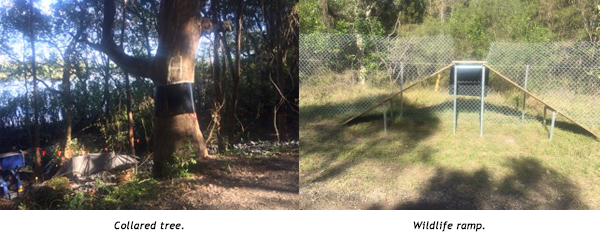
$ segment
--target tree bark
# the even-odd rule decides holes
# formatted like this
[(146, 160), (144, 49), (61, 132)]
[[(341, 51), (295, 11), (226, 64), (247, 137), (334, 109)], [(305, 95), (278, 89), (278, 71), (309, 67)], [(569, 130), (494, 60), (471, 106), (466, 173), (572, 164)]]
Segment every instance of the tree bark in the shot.
[(440, 0), (439, 3), (439, 14), (440, 22), (442, 22), (443, 23), (445, 19), (446, 4), (446, 0)]
[(104, 65), (103, 64), (104, 78), (103, 92), (104, 104), (104, 114), (106, 121), (107, 131), (111, 114), (111, 106), (110, 85), (110, 62), (109, 58), (107, 58), (103, 57), (103, 61)]
[[(221, 126), (222, 116), (224, 104), (224, 97), (222, 89), (221, 76), (221, 71), (219, 59), (220, 35), (217, 29), (214, 33), (213, 62), (213, 81), (215, 89), (215, 115), (214, 120), (216, 128), (217, 134), (217, 142), (218, 150), (222, 152), (225, 148), (221, 132)], [(213, 21), (218, 20), (218, 1), (214, 0), (211, 4), (212, 15)]]
[(73, 114), (72, 100), (70, 87), (71, 87), (70, 79), (71, 63), (71, 55), (74, 48), (75, 40), (73, 40), (66, 50), (63, 57), (64, 62), (62, 80), (62, 91), (63, 101), (65, 108), (65, 118), (66, 122), (65, 135), (65, 139), (63, 147), (64, 151), (64, 158), (69, 159), (72, 155), (71, 147), (72, 125), (72, 112)]
[[(284, 78), (283, 71), (283, 59), (285, 55), (284, 50), (284, 40), (282, 39), (281, 28), (281, 8), (279, 1), (270, 2), (267, 4), (262, 0), (262, 4), (263, 14), (265, 19), (267, 31), (269, 38), (268, 44), (269, 43), (271, 52), (274, 58), (274, 64), (270, 72), (270, 77), (275, 79), (271, 79), (276, 88), (283, 91)], [(281, 92), (279, 101), (273, 108), (273, 123), (276, 137), (278, 141), (286, 137), (287, 125), (287, 118), (285, 112), (278, 112), (280, 107), (285, 103), (284, 92)]]
[(63, 59), (64, 63), (63, 67), (62, 84), (62, 94), (65, 111), (66, 128), (65, 129), (65, 139), (63, 147), (64, 151), (63, 157), (67, 159), (71, 158), (72, 154), (71, 146), (72, 136), (72, 127), (73, 107), (71, 91), (71, 81), (70, 83), (72, 56), (77, 42), (83, 33), (84, 29), (83, 23), (79, 27), (75, 36), (68, 45), (63, 55)]
[[(222, 77), (226, 74), (227, 63), (233, 82), (231, 92), (233, 95), (233, 88), (235, 88), (235, 81), (239, 82), (236, 73), (234, 69), (234, 63), (231, 56), (231, 50), (227, 42), (226, 35), (226, 31), (223, 31), (223, 35), (221, 37), (222, 46), (221, 50), (223, 54), (222, 63), (223, 61), (223, 66)], [(226, 130), (225, 133), (221, 133), (223, 136), (228, 135), (228, 145), (232, 145), (232, 141), (231, 134), (233, 130), (233, 118), (232, 114), (233, 108), (233, 99), (231, 99), (231, 102), (227, 103), (227, 99), (225, 102), (228, 104), (225, 111), (225, 120), (224, 122), (227, 126), (221, 129)], [(231, 98), (234, 96), (228, 96)], [(227, 92), (226, 90), (222, 92)]]
[[(158, 27), (159, 43), (157, 51), (153, 58), (141, 58), (129, 56), (116, 46), (112, 30), (116, 8), (113, 0), (104, 0), (104, 13), (102, 41), (100, 45), (96, 44), (89, 44), (94, 48), (100, 50), (111, 58), (117, 65), (133, 75), (149, 78), (158, 86), (194, 81), (195, 58), (197, 45), (203, 30), (211, 29), (211, 23), (198, 16), (200, 8), (200, 1), (192, 0), (166, 0), (161, 2), (158, 20)], [(153, 172), (156, 177), (164, 177), (168, 176), (167, 164), (172, 160), (172, 156), (190, 142), (197, 158), (209, 156), (204, 139), (199, 127), (197, 118), (194, 113), (166, 117), (154, 117), (154, 165)], [(169, 62), (174, 62), (173, 68), (169, 69)]]
[[(135, 155), (134, 132), (134, 121), (131, 104), (131, 90), (128, 71), (124, 70), (124, 76), (126, 92), (126, 104), (127, 108), (128, 128), (128, 138), (129, 150), (131, 155)], [(120, 42), (121, 50), (124, 51), (124, 47), (125, 29), (127, 9), (126, 6), (126, 2), (124, 2), (122, 15), (123, 14), (121, 26), (121, 33)], [(143, 24), (145, 30), (145, 21)]]
[[(200, 8), (199, 1), (193, 0), (162, 1), (159, 17), (159, 46), (154, 61), (154, 75), (153, 80), (156, 85), (173, 84), (179, 82), (194, 82), (195, 59), (197, 46), (203, 29), (200, 18), (197, 14)], [(155, 163), (154, 174), (159, 177), (167, 175), (165, 165), (171, 159), (172, 155), (188, 143), (192, 144), (197, 157), (208, 157), (208, 152), (195, 113), (177, 115), (172, 117), (154, 117), (154, 124), (155, 147), (154, 158)], [(169, 61), (179, 62), (178, 69), (181, 73), (173, 72), (169, 73), (168, 65)]]
[[(235, 114), (237, 110), (238, 100), (238, 93), (240, 81), (241, 69), (241, 42), (242, 20), (242, 14), (244, 1), (238, 1), (238, 7), (236, 16), (237, 22), (236, 37), (236, 41), (235, 68), (232, 62), (228, 47), (226, 45), (227, 54), (231, 67), (233, 83), (232, 90), (231, 103), (228, 112), (229, 131), (228, 132), (228, 143), (233, 146), (234, 140), (235, 126), (236, 122), (235, 121), (236, 117)], [(224, 45), (226, 42), (224, 39)]]

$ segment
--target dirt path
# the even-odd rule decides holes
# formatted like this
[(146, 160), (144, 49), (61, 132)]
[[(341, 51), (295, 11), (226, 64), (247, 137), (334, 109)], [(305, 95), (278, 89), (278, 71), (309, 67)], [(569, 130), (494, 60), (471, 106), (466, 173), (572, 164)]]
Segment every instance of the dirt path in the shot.
[(288, 152), (277, 155), (257, 157), (221, 156), (200, 167), (196, 167), (190, 170), (194, 176), (190, 178), (169, 184), (165, 187), (167, 190), (158, 195), (158, 199), (147, 204), (153, 209), (299, 209), (298, 147)]

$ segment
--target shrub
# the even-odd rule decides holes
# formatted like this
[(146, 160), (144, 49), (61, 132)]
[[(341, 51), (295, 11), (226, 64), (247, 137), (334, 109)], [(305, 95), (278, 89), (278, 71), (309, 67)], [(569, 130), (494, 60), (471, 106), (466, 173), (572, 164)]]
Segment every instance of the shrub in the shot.
[(167, 178), (176, 178), (187, 177), (190, 175), (189, 170), (189, 166), (196, 163), (194, 150), (192, 145), (188, 142), (185, 146), (181, 148), (178, 152), (173, 154), (171, 161), (167, 165)]
[(28, 197), (30, 198), (24, 203), (29, 203), (29, 207), (36, 209), (59, 209), (63, 208), (62, 204), (71, 192), (69, 180), (65, 177), (58, 177), (45, 182), (41, 185), (32, 188)]

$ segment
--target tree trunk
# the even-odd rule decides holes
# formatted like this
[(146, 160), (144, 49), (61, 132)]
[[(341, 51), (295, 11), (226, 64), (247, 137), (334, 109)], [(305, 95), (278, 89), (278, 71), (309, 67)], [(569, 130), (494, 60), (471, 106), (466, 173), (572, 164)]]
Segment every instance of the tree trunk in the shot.
[[(211, 29), (211, 22), (202, 18), (198, 15), (200, 7), (200, 1), (192, 0), (176, 0), (162, 1), (159, 12), (157, 29), (159, 38), (158, 50), (153, 58), (142, 58), (129, 56), (117, 47), (114, 41), (112, 30), (116, 8), (113, 0), (104, 0), (104, 10), (103, 31), (101, 44), (89, 44), (93, 47), (105, 53), (119, 66), (131, 74), (152, 79), (156, 86), (161, 86), (186, 82), (194, 82), (195, 59), (197, 46), (202, 30)], [(166, 177), (169, 173), (167, 167), (174, 154), (184, 147), (187, 143), (191, 143), (197, 158), (209, 156), (204, 139), (199, 127), (195, 112), (167, 117), (154, 116), (154, 165), (153, 172), (156, 177)], [(174, 62), (171, 68), (169, 62)]]
[(33, 94), (34, 116), (34, 147), (35, 151), (34, 172), (34, 176), (36, 180), (42, 180), (43, 182), (41, 167), (40, 129), (39, 126), (39, 112), (40, 114), (39, 101), (37, 80), (36, 69), (36, 63), (35, 40), (35, 36), (33, 24), (33, 1), (30, 1), (30, 17), (29, 22), (30, 36), (30, 40), (32, 56), (31, 60), (33, 88)]
[[(124, 70), (124, 76), (126, 92), (126, 104), (127, 108), (128, 128), (128, 138), (129, 150), (131, 155), (135, 155), (134, 132), (134, 122), (132, 110), (131, 105), (131, 90), (128, 71)], [(121, 50), (125, 51), (124, 50), (125, 27), (127, 10), (126, 6), (126, 2), (124, 2), (123, 9), (123, 13), (121, 29), (121, 36), (120, 40)], [(143, 28), (145, 31), (145, 26)], [(142, 24), (145, 25), (145, 22)], [(150, 46), (148, 45), (147, 49)]]
[[(23, 82), (25, 85), (25, 90), (26, 88), (25, 95), (26, 96), (25, 101), (26, 106), (25, 109), (25, 120), (28, 139), (28, 142), (33, 144), (34, 138), (33, 138), (31, 129), (32, 129), (30, 110), (29, 88), (27, 82), (28, 78), (27, 73), (27, 62), (25, 54), (26, 47), (24, 45), (23, 47), (23, 64), (24, 68), (23, 73)], [(26, 42), (25, 35), (23, 43), (25, 44)]]
[[(201, 20), (197, 14), (200, 2), (195, 0), (171, 0), (173, 1), (162, 1), (159, 19), (159, 45), (154, 62), (155, 72), (159, 72), (153, 79), (156, 85), (173, 84), (179, 82), (194, 82), (194, 77), (196, 50), (202, 31), (202, 26), (198, 25)], [(167, 175), (165, 165), (177, 151), (185, 146), (188, 142), (192, 144), (197, 157), (208, 157), (208, 153), (204, 139), (199, 127), (198, 121), (195, 113), (177, 115), (172, 117), (154, 117), (154, 126), (155, 147), (154, 156), (155, 166), (154, 171), (155, 175), (161, 177)], [(181, 71), (169, 73), (168, 64), (172, 60), (177, 68), (169, 70)]]
[(358, 48), (357, 60), (359, 65), (359, 72), (358, 74), (359, 84), (364, 85), (366, 84), (366, 68), (363, 63), (364, 51), (363, 42), (363, 38), (361, 34), (360, 33), (356, 33), (356, 44)]
[(446, 0), (440, 0), (439, 5), (439, 14), (440, 22), (444, 22), (445, 17), (446, 5)]
[[(235, 68), (231, 62), (231, 58), (230, 53), (227, 53), (229, 61), (230, 61), (233, 80), (232, 92), (231, 101), (230, 107), (228, 115), (229, 128), (228, 135), (228, 141), (231, 146), (234, 142), (235, 124), (236, 124), (235, 120), (236, 118), (235, 114), (237, 109), (238, 101), (238, 93), (240, 81), (241, 69), (241, 39), (242, 21), (243, 1), (238, 1), (237, 18), (236, 43)], [(226, 43), (226, 41), (223, 42)]]
[[(231, 59), (229, 52), (228, 46), (226, 42), (226, 30), (222, 30), (222, 34), (220, 34), (220, 38), (222, 43), (221, 50), (221, 63), (220, 65), (222, 70), (220, 75), (221, 77), (221, 87), (223, 94), (224, 101), (223, 104), (223, 108), (221, 111), (221, 123), (220, 130), (218, 134), (222, 142), (223, 147), (218, 150), (223, 153), (226, 149), (226, 148), (229, 143), (225, 143), (225, 137), (227, 136), (227, 132), (231, 124), (229, 118), (227, 114), (230, 108), (230, 104), (228, 102), (228, 98), (227, 94), (230, 87), (227, 85), (226, 76), (227, 69), (228, 67), (227, 58)], [(231, 74), (233, 74), (232, 67), (233, 65), (230, 59), (230, 64), (229, 66)]]
[[(214, 120), (216, 128), (217, 134), (217, 143), (219, 151), (224, 151), (224, 144), (221, 132), (221, 126), (222, 116), (224, 104), (224, 97), (222, 89), (221, 76), (221, 71), (219, 59), (220, 35), (217, 29), (214, 32), (213, 62), (213, 81), (215, 89), (215, 116)], [(218, 1), (214, 0), (211, 4), (212, 13), (214, 21), (218, 20)]]
[(273, 83), (280, 93), (280, 99), (273, 109), (273, 123), (276, 137), (278, 141), (286, 137), (287, 125), (287, 118), (285, 112), (278, 112), (279, 108), (285, 103), (283, 88), (284, 83), (283, 60), (285, 55), (284, 50), (284, 43), (281, 32), (281, 17), (282, 13), (277, 10), (281, 10), (279, 1), (269, 2), (268, 6), (264, 0), (262, 2), (263, 14), (265, 19), (271, 52), (274, 57), (274, 68), (269, 72), (272, 78), (274, 69), (274, 75)]
[(64, 152), (64, 158), (68, 159), (72, 156), (71, 145), (72, 123), (72, 112), (73, 114), (72, 100), (70, 87), (71, 83), (70, 82), (71, 60), (71, 55), (73, 48), (74, 40), (69, 46), (65, 52), (64, 57), (64, 61), (62, 81), (62, 90), (63, 100), (65, 107), (65, 118), (66, 122), (65, 137), (64, 146), (63, 144)]
[(62, 94), (65, 110), (66, 129), (65, 130), (65, 139), (63, 147), (64, 151), (63, 157), (67, 159), (71, 158), (73, 153), (71, 149), (72, 129), (73, 105), (72, 101), (70, 75), (71, 77), (71, 58), (74, 51), (77, 43), (80, 37), (83, 34), (84, 28), (82, 24), (78, 29), (77, 33), (73, 39), (69, 44), (63, 55), (64, 64), (63, 68), (62, 83)]
[(130, 154), (132, 155), (136, 155), (135, 151), (134, 136), (134, 121), (131, 104), (132, 106), (131, 99), (131, 90), (129, 78), (129, 73), (125, 72), (126, 95), (127, 114), (128, 120), (128, 137), (130, 150)]
[(106, 128), (108, 131), (108, 127), (111, 114), (111, 108), (110, 85), (110, 61), (107, 57), (103, 57), (103, 61), (104, 63), (103, 67), (104, 73), (104, 83), (103, 87), (104, 103), (104, 114), (106, 121), (107, 128)]
[(204, 110), (204, 104), (206, 83), (205, 78), (208, 72), (208, 69), (205, 69), (206, 56), (206, 52), (202, 56), (197, 80), (196, 89), (196, 113), (197, 117), (201, 116), (202, 114), (202, 110)]

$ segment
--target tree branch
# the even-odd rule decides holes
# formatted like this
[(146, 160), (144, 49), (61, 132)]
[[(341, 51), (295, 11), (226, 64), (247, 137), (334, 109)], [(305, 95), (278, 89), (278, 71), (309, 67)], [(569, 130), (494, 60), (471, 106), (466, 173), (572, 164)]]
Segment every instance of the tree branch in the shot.
[(55, 89), (51, 87), (44, 81), (38, 78), (37, 81), (41, 83), (45, 86), (47, 90), (51, 91), (53, 93), (61, 95), (63, 94), (62, 92)]
[(145, 58), (135, 57), (128, 55), (120, 48), (116, 44), (113, 37), (113, 27), (116, 10), (116, 6), (113, 0), (104, 0), (104, 19), (102, 25), (102, 37), (100, 45), (89, 42), (87, 39), (81, 39), (92, 48), (105, 54), (116, 64), (128, 72), (134, 75), (147, 78), (153, 78), (152, 71), (152, 58)]

